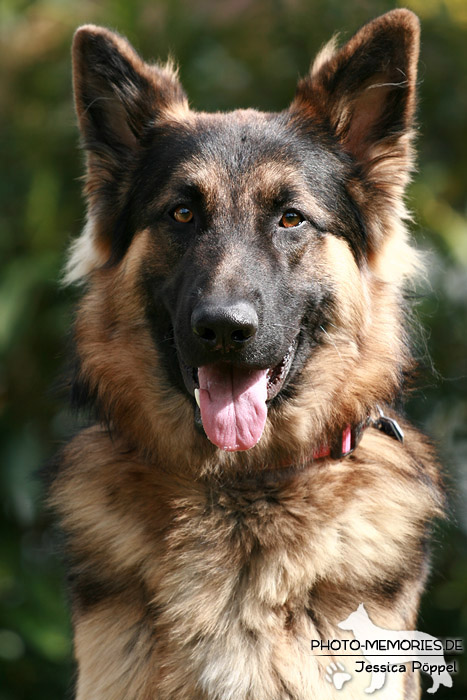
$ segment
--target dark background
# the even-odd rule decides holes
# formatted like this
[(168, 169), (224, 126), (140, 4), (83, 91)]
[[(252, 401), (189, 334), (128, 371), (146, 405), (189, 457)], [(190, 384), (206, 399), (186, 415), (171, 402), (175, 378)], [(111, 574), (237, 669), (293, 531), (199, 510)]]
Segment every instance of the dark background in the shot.
[[(44, 512), (36, 471), (66, 439), (73, 425), (64, 400), (53, 388), (63, 363), (74, 292), (58, 286), (67, 243), (81, 230), (84, 209), (80, 193), (82, 163), (72, 103), (70, 71), (70, 44), (74, 28), (84, 22), (102, 23), (125, 34), (147, 59), (173, 56), (181, 65), (181, 77), (195, 108), (211, 110), (251, 106), (268, 110), (283, 109), (292, 97), (297, 77), (305, 73), (315, 52), (337, 30), (344, 41), (364, 22), (397, 5), (383, 0), (190, 0), (131, 0), (66, 2), (62, 0), (0, 0), (1, 61), (0, 103), (2, 167), (0, 177), (0, 473), (2, 501), (0, 516), (0, 700), (63, 699), (72, 672), (70, 630), (60, 564), (48, 516)], [(467, 387), (466, 349), (467, 327), (467, 2), (463, 0), (411, 0), (405, 4), (420, 14), (423, 38), (419, 82), (419, 169), (407, 196), (416, 222), (411, 226), (419, 248), (428, 251), (427, 279), (417, 288), (418, 314), (426, 333), (419, 352), (424, 368), (420, 375), (420, 390), (408, 401), (409, 414), (436, 441), (449, 477), (453, 513), (450, 524), (437, 527), (433, 570), (417, 628), (441, 637), (467, 636), (467, 511), (466, 507)], [(467, 658), (465, 654), (452, 689), (439, 689), (436, 698), (467, 698)]]

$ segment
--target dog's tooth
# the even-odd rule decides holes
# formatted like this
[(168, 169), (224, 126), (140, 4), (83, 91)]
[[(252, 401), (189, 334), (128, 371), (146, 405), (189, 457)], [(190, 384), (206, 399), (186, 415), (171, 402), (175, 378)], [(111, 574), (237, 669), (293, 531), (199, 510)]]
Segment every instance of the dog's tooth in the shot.
[(199, 390), (200, 389), (196, 388), (194, 390), (194, 395), (196, 402), (199, 408), (200, 406)]

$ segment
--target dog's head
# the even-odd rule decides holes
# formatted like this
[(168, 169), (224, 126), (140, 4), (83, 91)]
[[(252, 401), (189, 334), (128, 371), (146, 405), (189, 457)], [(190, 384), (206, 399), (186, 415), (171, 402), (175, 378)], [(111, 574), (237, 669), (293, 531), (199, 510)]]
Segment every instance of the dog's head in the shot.
[(353, 612), (344, 620), (338, 623), (338, 627), (343, 630), (350, 631), (354, 631), (358, 634), (367, 630), (372, 624), (367, 612), (363, 604), (360, 604), (357, 609)]
[(172, 67), (145, 64), (123, 38), (103, 28), (85, 25), (76, 32), (73, 51), (76, 107), (87, 160), (88, 224), (73, 248), (67, 270), (67, 281), (85, 280), (88, 285), (76, 324), (78, 364), (74, 396), (92, 398), (115, 426), (146, 446), (160, 444), (176, 429), (182, 449), (189, 445), (208, 455), (213, 449), (204, 434), (192, 430), (196, 423), (216, 447), (229, 451), (242, 451), (276, 442), (277, 451), (321, 444), (344, 424), (361, 421), (376, 402), (392, 399), (405, 369), (404, 341), (400, 327), (399, 298), (404, 277), (413, 269), (414, 260), (402, 223), (405, 212), (401, 198), (412, 163), (410, 145), (418, 51), (418, 20), (407, 10), (395, 10), (366, 25), (339, 51), (332, 42), (320, 53), (309, 75), (301, 80), (290, 108), (276, 115), (243, 110), (221, 115), (192, 112)]

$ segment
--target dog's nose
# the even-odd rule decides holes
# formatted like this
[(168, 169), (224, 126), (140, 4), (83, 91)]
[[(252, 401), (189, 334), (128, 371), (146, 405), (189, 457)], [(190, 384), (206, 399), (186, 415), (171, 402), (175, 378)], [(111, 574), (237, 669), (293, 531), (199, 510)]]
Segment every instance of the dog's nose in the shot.
[(192, 330), (194, 334), (203, 344), (207, 349), (228, 351), (242, 348), (255, 337), (258, 327), (258, 317), (254, 307), (247, 302), (238, 302), (230, 305), (224, 305), (217, 303), (201, 303), (194, 309), (191, 319)]

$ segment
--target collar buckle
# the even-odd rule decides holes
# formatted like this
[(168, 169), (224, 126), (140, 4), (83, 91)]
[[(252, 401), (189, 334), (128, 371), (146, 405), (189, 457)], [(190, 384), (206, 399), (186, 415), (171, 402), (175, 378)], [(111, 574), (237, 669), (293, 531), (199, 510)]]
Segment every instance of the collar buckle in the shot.
[(404, 432), (396, 420), (385, 415), (380, 406), (378, 404), (377, 409), (379, 413), (379, 417), (371, 422), (372, 427), (374, 427), (390, 437), (397, 440), (402, 444), (404, 441)]

